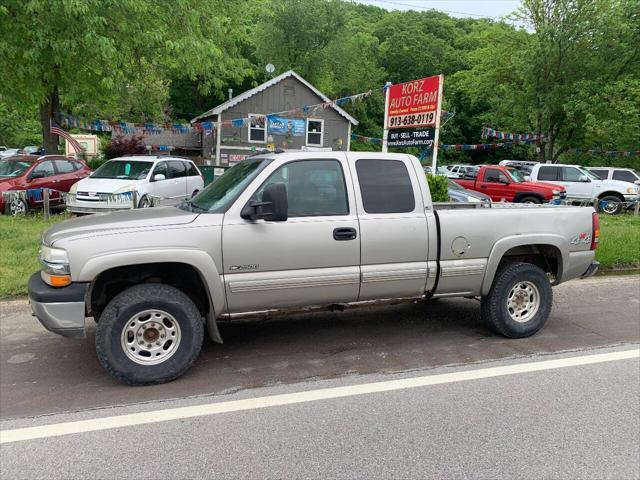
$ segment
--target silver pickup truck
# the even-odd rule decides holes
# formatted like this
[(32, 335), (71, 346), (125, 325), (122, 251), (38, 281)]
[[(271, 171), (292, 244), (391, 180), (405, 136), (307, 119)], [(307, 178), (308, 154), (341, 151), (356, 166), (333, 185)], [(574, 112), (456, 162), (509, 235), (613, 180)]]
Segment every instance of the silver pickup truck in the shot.
[(320, 308), (339, 308), (405, 299), (451, 297), (480, 297), (480, 314), (491, 329), (512, 338), (531, 336), (545, 324), (552, 306), (552, 285), (596, 272), (594, 253), (599, 237), (598, 217), (592, 208), (541, 206), (479, 208), (432, 204), (428, 184), (418, 159), (406, 154), (339, 152), (299, 152), (255, 156), (238, 164), (188, 202), (176, 207), (141, 209), (63, 221), (44, 233), (40, 253), (42, 270), (30, 277), (29, 298), (34, 313), (47, 330), (66, 336), (83, 336), (86, 316), (97, 321), (96, 344), (98, 359), (108, 372), (124, 383), (135, 385), (167, 382), (183, 374), (199, 355), (205, 329), (214, 341), (222, 343), (217, 323), (237, 318)]

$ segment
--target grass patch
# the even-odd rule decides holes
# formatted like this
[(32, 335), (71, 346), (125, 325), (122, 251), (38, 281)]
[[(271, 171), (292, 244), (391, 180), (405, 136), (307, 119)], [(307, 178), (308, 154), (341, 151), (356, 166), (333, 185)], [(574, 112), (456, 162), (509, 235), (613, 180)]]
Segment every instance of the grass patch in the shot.
[(600, 243), (596, 252), (596, 259), (601, 263), (601, 267), (606, 268), (640, 268), (640, 216), (633, 216), (633, 214), (626, 213), (614, 216), (601, 214), (600, 217), (601, 232)]
[(53, 214), (48, 221), (44, 220), (42, 214), (31, 214), (26, 216), (12, 217), (0, 214), (0, 300), (27, 295), (27, 283), (29, 276), (40, 268), (37, 257), (42, 232), (52, 225), (62, 220), (69, 218), (68, 214)]
[[(42, 232), (55, 223), (70, 218), (68, 214), (53, 214), (48, 222), (44, 220), (41, 214), (31, 214), (24, 217), (11, 217), (0, 214), (0, 300), (27, 296), (27, 280), (31, 274), (39, 269), (37, 257)], [(615, 216), (600, 215), (601, 231), (600, 244), (596, 252), (596, 258), (604, 269), (623, 268), (640, 268), (640, 216), (635, 217), (631, 214), (623, 214)]]

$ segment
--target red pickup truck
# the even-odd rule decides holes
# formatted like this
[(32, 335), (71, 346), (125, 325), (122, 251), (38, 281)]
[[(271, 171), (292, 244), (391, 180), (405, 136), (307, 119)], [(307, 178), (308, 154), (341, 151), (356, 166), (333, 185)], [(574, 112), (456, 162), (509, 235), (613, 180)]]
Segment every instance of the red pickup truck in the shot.
[(490, 196), (494, 202), (505, 201), (519, 203), (531, 203), (538, 204), (559, 201), (567, 195), (564, 186), (541, 182), (533, 182), (525, 181), (522, 173), (512, 168), (495, 165), (482, 165), (475, 179), (456, 178), (452, 179), (464, 188), (480, 192)]

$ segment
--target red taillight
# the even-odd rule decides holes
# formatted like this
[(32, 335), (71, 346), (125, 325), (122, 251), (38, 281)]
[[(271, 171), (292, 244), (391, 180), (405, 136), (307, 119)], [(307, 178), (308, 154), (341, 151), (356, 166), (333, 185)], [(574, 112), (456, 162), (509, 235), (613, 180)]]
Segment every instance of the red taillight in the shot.
[(598, 246), (600, 234), (600, 229), (599, 218), (598, 213), (594, 212), (592, 215), (592, 235), (591, 250), (595, 250)]

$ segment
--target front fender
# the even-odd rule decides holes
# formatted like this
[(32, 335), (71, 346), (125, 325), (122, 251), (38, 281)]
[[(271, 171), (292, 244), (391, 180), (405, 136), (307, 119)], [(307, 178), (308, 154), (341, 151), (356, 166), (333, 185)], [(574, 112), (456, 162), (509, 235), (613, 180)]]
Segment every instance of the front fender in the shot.
[(211, 256), (202, 250), (185, 248), (174, 248), (160, 249), (155, 248), (147, 250), (140, 249), (121, 251), (111, 251), (105, 254), (92, 257), (84, 263), (78, 275), (77, 282), (93, 282), (102, 273), (113, 268), (139, 264), (162, 263), (183, 263), (191, 266), (199, 273), (208, 293), (210, 311), (214, 313), (207, 319), (209, 333), (213, 340), (222, 343), (217, 327), (216, 320), (226, 309), (226, 299), (223, 282), (216, 265)]
[(538, 246), (547, 245), (556, 247), (560, 253), (560, 262), (557, 277), (557, 283), (561, 283), (563, 272), (567, 271), (569, 266), (569, 246), (567, 241), (563, 236), (552, 234), (536, 234), (534, 235), (515, 235), (503, 238), (495, 243), (490, 253), (481, 290), (481, 295), (484, 296), (488, 294), (492, 284), (500, 262), (507, 251), (515, 247), (534, 245)]

